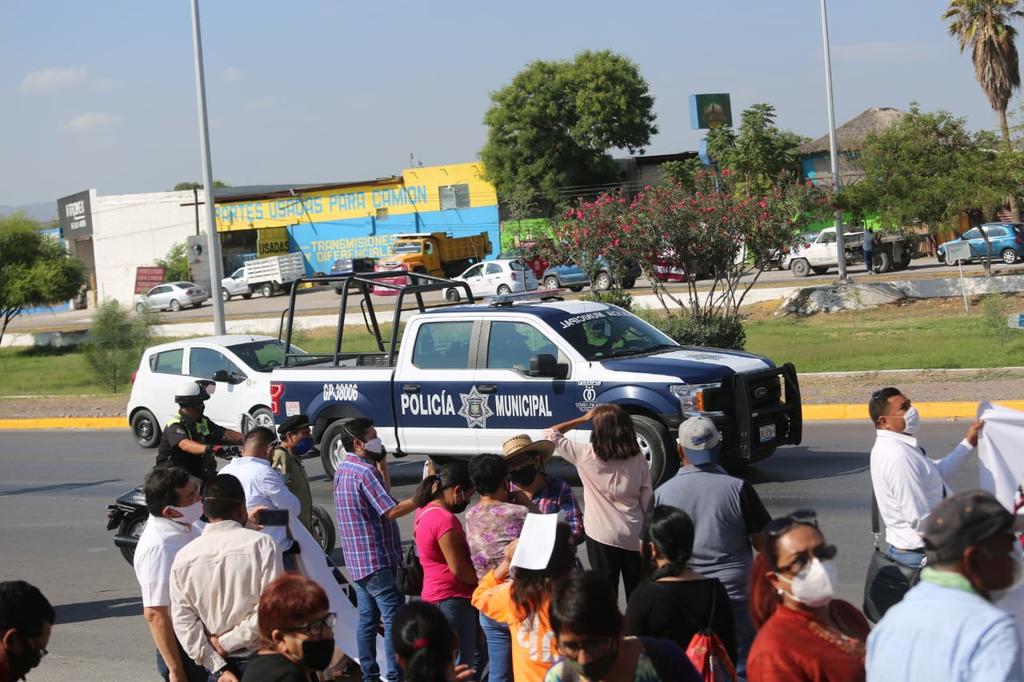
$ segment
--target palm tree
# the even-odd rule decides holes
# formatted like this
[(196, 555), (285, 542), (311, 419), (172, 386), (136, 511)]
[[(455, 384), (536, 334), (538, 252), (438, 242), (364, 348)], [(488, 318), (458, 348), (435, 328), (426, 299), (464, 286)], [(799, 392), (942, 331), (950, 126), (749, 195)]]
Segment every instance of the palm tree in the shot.
[[(990, 106), (998, 113), (1003, 140), (1009, 152), (1013, 152), (1006, 113), (1009, 101), (1014, 91), (1020, 87), (1020, 77), (1018, 53), (1015, 43), (1017, 31), (1010, 23), (1015, 19), (1024, 17), (1024, 13), (1018, 7), (1018, 0), (950, 0), (943, 19), (948, 21), (948, 33), (958, 40), (962, 52), (969, 46), (977, 80), (988, 98)], [(1010, 205), (1014, 221), (1021, 221), (1020, 211), (1015, 195), (1010, 195)], [(991, 246), (983, 232), (989, 253), (986, 269), (988, 271), (991, 258)]]

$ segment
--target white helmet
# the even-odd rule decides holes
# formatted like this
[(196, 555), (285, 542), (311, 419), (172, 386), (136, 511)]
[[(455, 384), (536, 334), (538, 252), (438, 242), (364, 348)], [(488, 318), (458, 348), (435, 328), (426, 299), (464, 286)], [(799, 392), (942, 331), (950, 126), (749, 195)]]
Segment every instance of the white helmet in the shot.
[(180, 405), (191, 404), (208, 400), (210, 397), (210, 392), (203, 384), (212, 382), (189, 381), (181, 384), (176, 391), (175, 396), (175, 402)]

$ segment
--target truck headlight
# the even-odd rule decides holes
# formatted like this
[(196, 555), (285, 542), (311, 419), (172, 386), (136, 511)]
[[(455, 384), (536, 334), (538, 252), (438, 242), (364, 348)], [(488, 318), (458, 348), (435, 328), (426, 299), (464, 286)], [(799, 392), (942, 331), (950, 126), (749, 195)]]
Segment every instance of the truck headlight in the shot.
[(707, 411), (705, 405), (705, 399), (706, 391), (720, 388), (720, 384), (710, 384), (690, 385), (684, 384), (682, 385), (672, 385), (668, 387), (672, 395), (680, 402), (680, 410), (683, 415), (692, 415), (698, 413)]

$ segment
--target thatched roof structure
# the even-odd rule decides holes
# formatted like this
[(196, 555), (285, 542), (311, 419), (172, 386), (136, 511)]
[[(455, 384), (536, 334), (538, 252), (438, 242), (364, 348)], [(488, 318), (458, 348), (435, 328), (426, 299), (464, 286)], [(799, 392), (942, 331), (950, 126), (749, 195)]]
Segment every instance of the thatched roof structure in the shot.
[[(898, 121), (906, 113), (892, 107), (874, 107), (868, 109), (836, 129), (837, 143), (840, 152), (860, 151), (867, 136), (871, 133), (880, 133)], [(829, 136), (827, 134), (817, 139), (800, 145), (797, 149), (798, 155), (809, 155), (829, 152)]]

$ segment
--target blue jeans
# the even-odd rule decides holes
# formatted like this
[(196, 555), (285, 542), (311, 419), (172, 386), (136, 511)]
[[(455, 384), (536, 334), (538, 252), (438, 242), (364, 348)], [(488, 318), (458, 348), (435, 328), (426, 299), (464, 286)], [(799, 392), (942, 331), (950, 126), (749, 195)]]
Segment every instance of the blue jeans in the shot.
[(384, 624), (384, 645), (387, 669), (386, 679), (392, 682), (397, 682), (403, 678), (395, 656), (392, 633), (392, 624), (396, 612), (405, 602), (405, 597), (397, 588), (393, 571), (389, 569), (382, 569), (353, 583), (356, 594), (358, 611), (357, 640), (359, 662), (364, 682), (376, 682), (381, 679), (380, 668), (376, 659), (377, 646), (376, 641), (379, 622)]
[(491, 619), (481, 612), (479, 618), (480, 625), (486, 638), (487, 649), (489, 661), (489, 682), (513, 682), (511, 655), (511, 639), (509, 627), (507, 624)]
[[(459, 647), (457, 651), (456, 664), (465, 664), (470, 666), (479, 665), (479, 661), (473, 660), (477, 652), (478, 613), (468, 598), (453, 597), (439, 601), (435, 604), (444, 614), (459, 640)], [(478, 676), (481, 671), (477, 670)]]
[(873, 250), (865, 250), (864, 253), (865, 266), (867, 272), (872, 272), (873, 260)]
[(918, 552), (902, 551), (890, 546), (886, 550), (886, 555), (894, 561), (906, 567), (914, 569), (921, 568), (924, 562), (925, 556), (923, 552)]
[(748, 601), (730, 600), (733, 609), (737, 649), (737, 659), (735, 663), (738, 682), (746, 682), (747, 657), (756, 633), (750, 614)]

